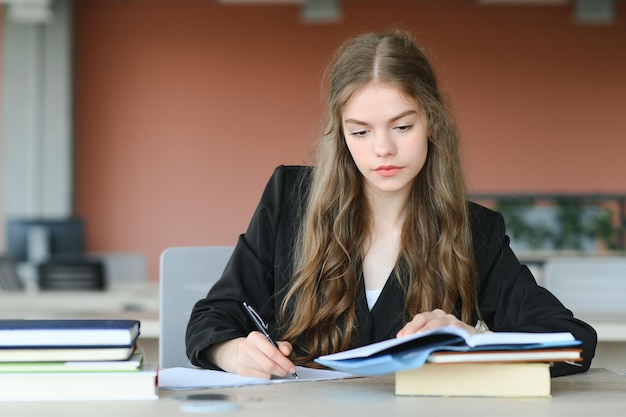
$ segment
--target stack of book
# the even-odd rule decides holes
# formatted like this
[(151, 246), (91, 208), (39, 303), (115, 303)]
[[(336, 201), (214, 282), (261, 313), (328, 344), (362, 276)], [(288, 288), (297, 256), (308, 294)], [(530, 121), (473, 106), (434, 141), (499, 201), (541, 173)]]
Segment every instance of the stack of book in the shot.
[(392, 339), (350, 350), (317, 358), (316, 362), (337, 370), (367, 376), (395, 373), (395, 395), (436, 396), (536, 397), (547, 397), (551, 395), (550, 367), (555, 362), (576, 362), (581, 360), (580, 341), (575, 340), (570, 333), (539, 333), (501, 332), (470, 334), (461, 328), (453, 327), (442, 327), (403, 338)]
[(137, 344), (140, 332), (140, 322), (135, 320), (111, 320), (51, 319), (35, 320), (26, 319), (22, 320), (0, 320), (0, 401), (62, 401), (85, 400), (145, 400), (158, 398), (157, 383), (158, 365), (144, 362), (144, 356)]

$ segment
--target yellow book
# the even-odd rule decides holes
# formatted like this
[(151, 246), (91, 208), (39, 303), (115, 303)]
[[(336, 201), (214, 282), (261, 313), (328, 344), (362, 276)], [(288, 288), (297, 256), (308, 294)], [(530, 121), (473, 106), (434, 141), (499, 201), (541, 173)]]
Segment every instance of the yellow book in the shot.
[(550, 364), (546, 363), (503, 363), (455, 363), (439, 364), (427, 363), (418, 368), (400, 371), (395, 374), (395, 394), (409, 396), (459, 396), (482, 397), (549, 397), (551, 393)]

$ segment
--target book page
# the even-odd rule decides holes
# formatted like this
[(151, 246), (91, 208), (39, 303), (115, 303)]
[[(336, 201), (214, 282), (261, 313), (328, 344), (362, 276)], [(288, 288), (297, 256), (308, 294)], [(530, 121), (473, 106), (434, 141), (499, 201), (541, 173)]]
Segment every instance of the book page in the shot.
[(196, 368), (187, 368), (179, 367), (163, 369), (159, 371), (159, 388), (167, 390), (189, 390), (209, 388), (228, 387), (253, 385), (302, 382), (305, 381), (314, 381), (351, 378), (360, 377), (353, 374), (329, 370), (316, 369), (297, 366), (298, 379), (294, 379), (291, 375), (281, 378), (264, 379), (248, 377), (226, 372)]
[(340, 360), (362, 358), (368, 357), (381, 352), (404, 344), (408, 344), (416, 340), (423, 339), (429, 336), (441, 334), (446, 335), (450, 335), (453, 340), (463, 341), (460, 339), (467, 339), (470, 335), (464, 330), (457, 327), (440, 327), (442, 328), (433, 329), (401, 338), (394, 338), (349, 350), (328, 355), (321, 356), (320, 359), (329, 360)]
[[(444, 347), (452, 345), (469, 347), (493, 345), (524, 345), (535, 344), (548, 347), (550, 346), (571, 345), (575, 340), (570, 332), (547, 333), (501, 332), (490, 332), (471, 335), (466, 331), (458, 327), (447, 326), (416, 333), (402, 338), (395, 338), (375, 343), (349, 350), (328, 355), (321, 356), (320, 359), (327, 361), (332, 361), (362, 358), (366, 358), (393, 348), (400, 348), (406, 344), (408, 349), (430, 348), (434, 346)], [(419, 344), (422, 339), (423, 345)]]
[(491, 332), (487, 333), (480, 333), (469, 336), (468, 345), (472, 347), (490, 345), (519, 345), (538, 344), (548, 346), (554, 344), (557, 346), (563, 344), (563, 342), (573, 342), (575, 340), (572, 334), (568, 332), (544, 333), (507, 332)]

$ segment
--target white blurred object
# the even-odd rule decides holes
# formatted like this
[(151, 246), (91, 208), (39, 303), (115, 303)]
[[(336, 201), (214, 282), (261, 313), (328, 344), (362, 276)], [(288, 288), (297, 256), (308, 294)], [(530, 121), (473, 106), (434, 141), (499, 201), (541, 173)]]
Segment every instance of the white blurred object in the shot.
[(13, 22), (27, 24), (43, 24), (51, 22), (54, 17), (54, 14), (52, 10), (52, 0), (0, 0), (0, 3), (6, 3), (8, 10), (8, 16)]
[(596, 256), (574, 257), (550, 258), (544, 263), (542, 285), (550, 291), (569, 309), (579, 313), (626, 313), (626, 257), (609, 256), (605, 257)]
[(50, 255), (50, 245), (49, 243), (50, 237), (48, 229), (44, 226), (39, 226), (33, 225), (28, 228), (27, 237), (27, 256), (28, 262), (35, 264), (47, 261)]

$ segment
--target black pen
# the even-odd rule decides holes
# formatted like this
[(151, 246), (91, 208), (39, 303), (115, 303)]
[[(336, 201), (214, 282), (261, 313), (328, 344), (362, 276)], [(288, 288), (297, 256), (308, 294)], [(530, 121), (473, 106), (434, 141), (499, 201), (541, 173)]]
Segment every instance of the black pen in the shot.
[[(267, 328), (268, 326), (263, 321), (258, 313), (250, 306), (245, 302), (243, 302), (243, 306), (250, 317), (259, 331), (264, 335), (275, 348), (279, 348), (277, 343), (273, 340), (268, 332)], [(295, 373), (290, 374), (296, 379), (298, 379), (297, 373), (293, 372)]]

